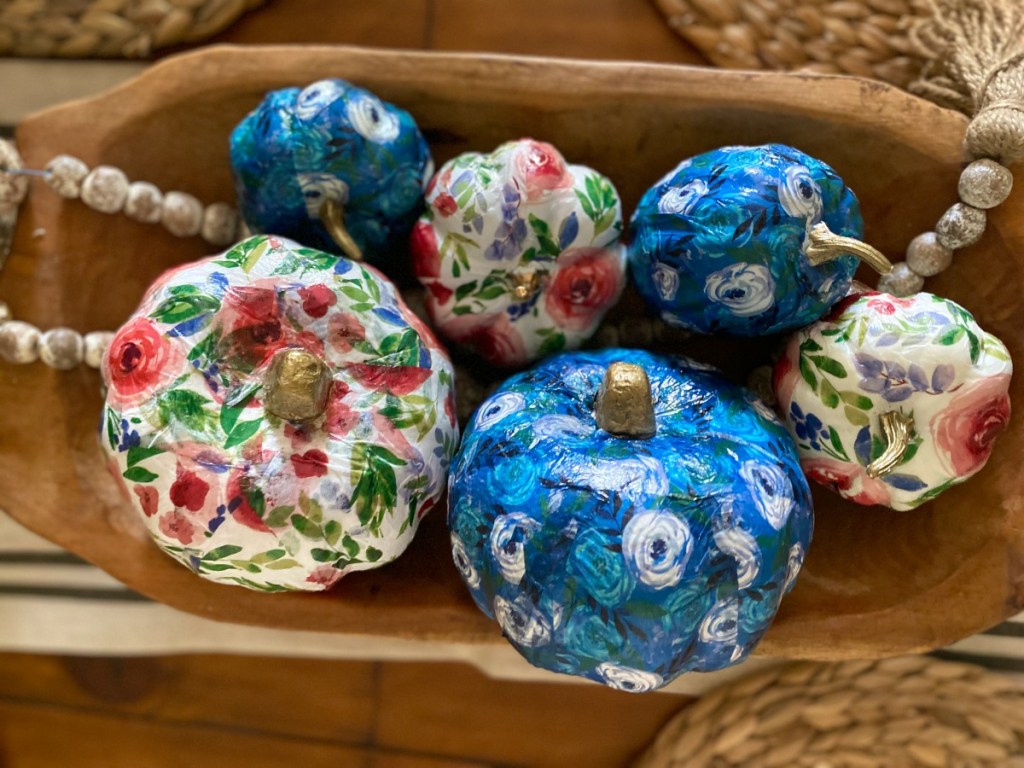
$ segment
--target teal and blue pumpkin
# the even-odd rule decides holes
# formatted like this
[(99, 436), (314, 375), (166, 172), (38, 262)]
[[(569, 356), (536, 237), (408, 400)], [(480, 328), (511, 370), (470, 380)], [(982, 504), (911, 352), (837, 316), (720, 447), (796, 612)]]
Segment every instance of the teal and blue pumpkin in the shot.
[(822, 316), (847, 293), (859, 260), (850, 254), (814, 267), (803, 252), (809, 227), (823, 221), (834, 234), (861, 239), (864, 230), (858, 200), (835, 171), (826, 164), (791, 147), (776, 144), (755, 147), (723, 147), (686, 160), (645, 192), (631, 220), (632, 238), (629, 255), (631, 271), (638, 290), (667, 322), (705, 334), (723, 333), (740, 336), (756, 336), (783, 332), (807, 325)]
[(423, 189), (433, 170), (429, 149), (412, 115), (339, 78), (318, 81), (301, 90), (295, 87), (269, 92), (259, 106), (238, 124), (231, 135), (230, 149), (238, 199), (243, 216), (250, 230), (289, 237), (307, 246), (338, 253), (338, 248), (319, 219), (319, 211), (328, 197), (344, 205), (346, 228), (370, 262), (383, 266), (392, 248), (404, 249), (410, 231), (423, 208)]
[[(719, 669), (743, 660), (760, 640), (799, 570), (812, 535), (812, 500), (786, 427), (748, 390), (728, 383), (715, 372), (686, 359), (631, 350), (608, 349), (558, 355), (507, 381), (475, 412), (449, 479), (449, 521), (454, 560), (481, 611), (497, 621), (514, 647), (533, 665), (637, 692), (659, 687), (684, 672)], [(618, 437), (598, 428), (594, 402), (608, 367), (616, 361), (640, 365), (649, 377), (655, 424), (654, 436), (644, 439)]]

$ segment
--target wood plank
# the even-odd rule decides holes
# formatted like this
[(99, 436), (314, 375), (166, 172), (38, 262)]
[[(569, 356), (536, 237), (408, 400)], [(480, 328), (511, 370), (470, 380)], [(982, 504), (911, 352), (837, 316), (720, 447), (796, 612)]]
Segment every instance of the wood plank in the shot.
[(641, 696), (613, 691), (595, 684), (519, 683), (492, 680), (473, 668), (455, 664), (433, 665), (389, 663), (381, 667), (380, 697), (376, 744), (398, 750), (409, 749), (488, 762), (556, 768), (568, 766), (621, 766), (645, 748), (665, 722), (691, 699), (669, 694)]
[(675, 35), (649, 0), (524, 0), (502, 4), (497, 11), (494, 3), (477, 0), (434, 0), (431, 47), (438, 50), (455, 51), (478, 51), (600, 59), (636, 60), (693, 64), (707, 64), (706, 58)]
[(400, 48), (429, 48), (430, 0), (272, 0), (264, 6), (243, 16), (234, 24), (210, 41), (239, 44), (342, 44)]
[[(272, 738), (253, 731), (227, 730), (202, 725), (186, 726), (58, 708), (42, 705), (36, 706), (0, 701), (0, 752), (4, 768), (52, 768), (57, 765), (78, 768), (179, 768), (186, 765), (216, 766), (220, 768), (250, 768), (267, 765), (295, 765), (304, 768), (376, 768), (372, 749), (361, 746), (348, 746), (305, 738)], [(414, 768), (456, 768), (449, 762), (424, 762)]]
[(374, 723), (376, 667), (374, 663), (307, 659), (256, 658), (244, 656), (190, 656), (123, 658), (86, 658), (1, 654), (0, 659), (0, 698), (10, 702), (70, 708), (111, 716), (139, 716), (182, 727), (250, 728), (275, 737), (324, 739), (351, 744), (370, 742)]

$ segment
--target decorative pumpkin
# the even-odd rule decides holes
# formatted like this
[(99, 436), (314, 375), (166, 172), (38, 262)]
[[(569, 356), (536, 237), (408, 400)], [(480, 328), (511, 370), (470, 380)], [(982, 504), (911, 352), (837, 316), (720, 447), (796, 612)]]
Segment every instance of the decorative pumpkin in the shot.
[(448, 464), (457, 444), (452, 365), (430, 331), (406, 308), (393, 285), (373, 268), (273, 237), (258, 235), (226, 252), (168, 272), (149, 289), (135, 315), (114, 336), (102, 368), (108, 390), (100, 435), (113, 469), (159, 548), (207, 579), (269, 591), (327, 589), (345, 573), (380, 566), (399, 556), (412, 539), (420, 519), (443, 494)]
[(864, 228), (856, 196), (829, 166), (791, 147), (774, 144), (755, 147), (724, 147), (684, 161), (644, 194), (631, 220), (630, 267), (639, 292), (666, 322), (702, 333), (753, 336), (789, 331), (815, 321), (847, 294), (860, 257), (882, 272), (892, 269), (885, 257), (859, 241)]
[(952, 301), (923, 292), (904, 299), (876, 292), (850, 295), (829, 317), (791, 336), (773, 374), (780, 409), (796, 442), (806, 475), (859, 504), (884, 505), (900, 511), (915, 508), (982, 469), (1010, 415), (1008, 391), (1013, 364), (1002, 341), (982, 329), (968, 312)]
[(727, 383), (716, 372), (685, 359), (632, 350), (608, 349), (558, 355), (505, 382), (476, 412), (453, 466), (449, 487), (449, 516), (454, 560), (481, 611), (498, 621), (506, 637), (530, 663), (546, 669), (580, 676), (636, 693), (657, 688), (684, 672), (719, 669), (745, 659), (771, 623), (781, 599), (796, 578), (812, 533), (810, 493), (786, 428), (750, 391)]
[(577, 347), (593, 334), (606, 311), (617, 302), (624, 285), (625, 253), (617, 243), (622, 229), (621, 206), (617, 192), (608, 179), (590, 168), (568, 164), (551, 144), (525, 139), (504, 144), (490, 154), (466, 153), (446, 163), (427, 186), (427, 210), (415, 228), (411, 242), (416, 276), (428, 290), (427, 308), (435, 325), (446, 338), (467, 346), (497, 366), (519, 366), (544, 355)]
[[(403, 247), (410, 230), (422, 210), (423, 187), (434, 170), (429, 149), (412, 115), (341, 79), (319, 80), (303, 89), (289, 88), (271, 92), (233, 131), (230, 142), (231, 157), (240, 207), (247, 226), (253, 231), (289, 237), (311, 247), (342, 253), (357, 259), (361, 250), (368, 261), (386, 267), (395, 247)], [(334, 232), (342, 218), (351, 240), (342, 243)]]

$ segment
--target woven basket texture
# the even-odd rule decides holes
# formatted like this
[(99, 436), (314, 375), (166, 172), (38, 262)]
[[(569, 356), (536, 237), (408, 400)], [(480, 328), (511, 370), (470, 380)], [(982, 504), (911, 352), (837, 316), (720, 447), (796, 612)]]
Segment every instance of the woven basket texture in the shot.
[(922, 0), (654, 0), (671, 27), (716, 65), (729, 68), (798, 70), (855, 75), (883, 80), (904, 88), (918, 76), (924, 62), (914, 51), (907, 31), (926, 14)]
[(0, 55), (34, 57), (72, 57), (136, 58), (147, 56), (156, 49), (204, 40), (221, 31), (245, 12), (263, 4), (264, 0), (0, 0)]
[(1024, 683), (1009, 676), (993, 674), (978, 667), (920, 656), (885, 660), (831, 664), (799, 663), (778, 667), (749, 676), (706, 695), (672, 719), (634, 768), (884, 768), (925, 767), (934, 768), (1022, 768), (1024, 764)]

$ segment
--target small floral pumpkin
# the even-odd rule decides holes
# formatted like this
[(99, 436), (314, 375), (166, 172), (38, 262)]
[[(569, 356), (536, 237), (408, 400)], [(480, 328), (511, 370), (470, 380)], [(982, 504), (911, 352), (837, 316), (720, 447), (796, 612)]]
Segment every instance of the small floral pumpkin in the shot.
[(593, 334), (606, 311), (617, 302), (624, 285), (624, 250), (617, 244), (622, 227), (621, 204), (611, 181), (588, 167), (568, 164), (551, 144), (525, 139), (504, 144), (490, 154), (466, 153), (446, 163), (427, 186), (427, 210), (415, 228), (411, 243), (416, 275), (428, 291), (427, 306), (435, 325), (445, 337), (471, 348), (494, 365), (518, 366), (544, 355), (577, 347)]
[(829, 317), (793, 335), (775, 368), (774, 385), (780, 408), (799, 449), (802, 466), (810, 478), (828, 486), (855, 503), (905, 510), (917, 507), (980, 471), (1011, 414), (1008, 390), (1013, 365), (1002, 341), (983, 330), (966, 310), (949, 300), (923, 292), (905, 299), (869, 291), (849, 296)]
[(326, 589), (346, 573), (382, 565), (402, 554), (421, 520), (444, 492), (448, 464), (457, 444), (452, 365), (432, 334), (403, 303), (393, 285), (373, 268), (276, 238), (258, 235), (226, 252), (168, 272), (149, 289), (136, 313), (115, 335), (102, 366), (108, 392), (100, 433), (112, 470), (160, 549), (207, 579), (268, 591)]
[[(686, 160), (649, 189), (642, 198), (631, 220), (630, 268), (638, 290), (666, 322), (699, 332), (752, 336), (789, 331), (817, 320), (847, 293), (858, 262), (852, 251), (835, 250), (820, 263), (808, 250), (823, 231), (844, 242), (862, 237), (863, 225), (857, 198), (830, 166), (791, 147), (776, 144), (756, 147), (725, 147)], [(877, 266), (884, 270), (887, 265), (883, 257)]]
[(268, 93), (259, 106), (236, 126), (230, 138), (231, 159), (241, 211), (250, 230), (292, 238), (307, 246), (338, 252), (338, 247), (323, 219), (325, 202), (331, 201), (343, 207), (345, 227), (368, 261), (386, 267), (394, 249), (404, 247), (410, 229), (422, 210), (423, 187), (434, 171), (429, 149), (412, 115), (339, 78), (314, 82), (304, 89), (289, 88)]
[(813, 530), (810, 494), (789, 435), (776, 416), (749, 391), (725, 382), (718, 374), (689, 360), (630, 350), (608, 349), (558, 355), (505, 382), (476, 412), (454, 464), (449, 486), (449, 520), (454, 560), (481, 611), (497, 621), (509, 641), (531, 664), (636, 692), (657, 688), (686, 671), (709, 671), (745, 659), (763, 635), (799, 570)]

